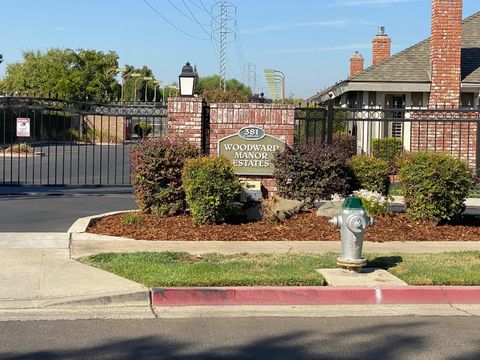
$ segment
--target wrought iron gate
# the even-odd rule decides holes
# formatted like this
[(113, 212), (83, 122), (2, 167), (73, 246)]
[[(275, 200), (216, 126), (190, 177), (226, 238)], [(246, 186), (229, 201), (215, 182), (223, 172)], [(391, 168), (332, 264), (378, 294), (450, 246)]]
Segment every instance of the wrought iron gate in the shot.
[(163, 136), (167, 130), (167, 109), (165, 105), (152, 105), (97, 104), (82, 102), (21, 97), (0, 97), (0, 185), (130, 185), (130, 147), (144, 137)]

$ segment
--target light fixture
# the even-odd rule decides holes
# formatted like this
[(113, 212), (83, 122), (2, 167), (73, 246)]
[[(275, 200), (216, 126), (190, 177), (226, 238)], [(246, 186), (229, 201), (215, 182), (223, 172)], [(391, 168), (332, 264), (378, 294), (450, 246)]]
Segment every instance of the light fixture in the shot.
[(194, 94), (196, 83), (196, 75), (192, 66), (187, 62), (185, 66), (182, 67), (182, 72), (179, 76), (180, 94), (182, 96), (188, 97), (192, 97)]

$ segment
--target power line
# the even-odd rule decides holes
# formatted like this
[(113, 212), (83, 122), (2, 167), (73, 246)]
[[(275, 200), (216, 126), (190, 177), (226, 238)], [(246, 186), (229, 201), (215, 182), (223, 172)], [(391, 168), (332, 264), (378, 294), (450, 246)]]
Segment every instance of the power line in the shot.
[(193, 22), (195, 20), (189, 16), (174, 4), (171, 0), (167, 0), (170, 4), (173, 7), (180, 13), (187, 18)]
[(208, 32), (198, 20), (193, 13), (186, 3), (185, 0), (182, 0), (182, 2), (187, 9), (190, 14), (193, 18), (195, 22), (199, 25), (204, 32), (211, 37), (212, 35), (212, 31)]
[(146, 4), (159, 16), (166, 22), (178, 31), (192, 38), (199, 40), (210, 40), (208, 39), (199, 37), (191, 34), (185, 31), (177, 26), (169, 20), (163, 15), (146, 0), (143, 0), (145, 4)]

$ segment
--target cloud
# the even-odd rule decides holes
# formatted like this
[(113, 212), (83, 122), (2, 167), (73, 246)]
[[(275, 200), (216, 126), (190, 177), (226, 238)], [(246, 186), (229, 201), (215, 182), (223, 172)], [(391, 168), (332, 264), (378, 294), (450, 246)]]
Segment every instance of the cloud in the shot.
[(56, 31), (64, 31), (65, 29), (64, 27), (58, 26), (56, 27), (55, 27), (51, 30)]
[(402, 3), (426, 1), (424, 0), (337, 0), (332, 3), (328, 4), (327, 7), (338, 7), (336, 6), (351, 7), (363, 6), (372, 7), (386, 7)]
[(254, 29), (241, 30), (240, 34), (250, 35), (265, 32), (271, 32), (284, 31), (294, 29), (306, 28), (317, 27), (323, 27), (340, 28), (345, 27), (351, 22), (348, 20), (333, 20), (329, 21), (309, 22), (302, 22), (282, 24), (276, 24), (266, 25), (260, 28)]
[(304, 53), (327, 52), (350, 50), (371, 49), (371, 44), (363, 43), (365, 44), (350, 44), (337, 46), (327, 47), (303, 48), (294, 48), (276, 49), (267, 51), (267, 53), (272, 54), (289, 54)]

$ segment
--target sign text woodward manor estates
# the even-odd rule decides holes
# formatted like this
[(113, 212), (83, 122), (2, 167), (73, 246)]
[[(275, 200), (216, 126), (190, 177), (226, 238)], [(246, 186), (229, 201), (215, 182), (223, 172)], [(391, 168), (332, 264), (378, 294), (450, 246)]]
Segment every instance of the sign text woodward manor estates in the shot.
[(227, 137), (220, 140), (218, 148), (219, 156), (223, 156), (232, 161), (236, 169), (236, 174), (241, 175), (273, 175), (274, 167), (272, 161), (276, 152), (284, 149), (285, 143), (280, 139), (270, 135), (267, 135), (263, 129), (258, 127), (251, 126), (243, 128), (236, 134)]

